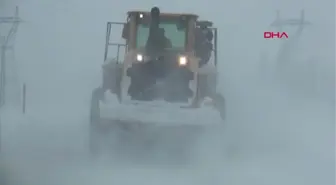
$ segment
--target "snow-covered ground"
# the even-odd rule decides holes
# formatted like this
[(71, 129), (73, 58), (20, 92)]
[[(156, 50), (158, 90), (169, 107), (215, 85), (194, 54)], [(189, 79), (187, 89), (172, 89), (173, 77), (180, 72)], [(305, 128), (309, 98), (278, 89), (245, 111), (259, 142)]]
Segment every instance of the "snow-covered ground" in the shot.
[(9, 112), (3, 113), (3, 138), (4, 166), (8, 171), (10, 179), (22, 180), (25, 184), (56, 184), (125, 184), (198, 184), (202, 185), (215, 184), (294, 184), (310, 185), (321, 184), (332, 185), (334, 180), (334, 112), (333, 108), (311, 101), (296, 102), (280, 95), (275, 96), (268, 92), (252, 92), (248, 96), (244, 93), (239, 95), (240, 90), (235, 95), (236, 100), (232, 102), (227, 123), (227, 129), (219, 139), (223, 148), (212, 148), (208, 145), (221, 146), (207, 141), (208, 135), (200, 143), (199, 148), (207, 147), (211, 150), (207, 152), (196, 153), (199, 160), (190, 166), (162, 165), (156, 165), (150, 161), (133, 164), (104, 160), (97, 163), (88, 162), (87, 141), (87, 117), (85, 108), (70, 109), (57, 106), (50, 110), (30, 111), (23, 118), (18, 114), (9, 116)]
[[(332, 1), (285, 1), (279, 2), (262, 0), (250, 1), (210, 1), (217, 5), (211, 11), (201, 8), (210, 2), (195, 2), (191, 9), (187, 2), (175, 1), (163, 2), (135, 1), (133, 5), (121, 4), (116, 10), (114, 2), (106, 1), (99, 2), (38, 0), (16, 1), (20, 6), (22, 18), (28, 21), (20, 26), (17, 41), (17, 59), (20, 63), (19, 71), (21, 82), (27, 83), (27, 114), (21, 115), (20, 108), (7, 106), (1, 113), (1, 129), (2, 139), (1, 172), (11, 185), (103, 185), (107, 184), (126, 185), (140, 184), (183, 185), (241, 185), (245, 184), (258, 185), (330, 185), (335, 184), (335, 113), (334, 102), (290, 91), (272, 81), (260, 80), (258, 65), (260, 35), (267, 24), (272, 21), (275, 9), (285, 9), (284, 14), (295, 15), (303, 7), (310, 13), (312, 21), (328, 20)], [(196, 161), (189, 165), (164, 164), (160, 165), (150, 161), (137, 161), (132, 163), (124, 161), (116, 161), (112, 158), (94, 162), (89, 161), (87, 148), (88, 136), (88, 107), (91, 90), (99, 83), (105, 33), (105, 22), (112, 20), (123, 20), (126, 10), (147, 8), (157, 3), (165, 10), (200, 12), (202, 16), (214, 20), (221, 30), (220, 43), (222, 72), (220, 85), (227, 99), (228, 117), (225, 123), (226, 129), (219, 135), (203, 134), (192, 156)], [(321, 69), (334, 67), (334, 61), (327, 60), (321, 63)], [(321, 55), (321, 51), (305, 47), (307, 54)], [(216, 18), (219, 12), (223, 14), (224, 20)], [(334, 47), (328, 43), (324, 43), (326, 49)], [(272, 79), (269, 75), (263, 78)]]

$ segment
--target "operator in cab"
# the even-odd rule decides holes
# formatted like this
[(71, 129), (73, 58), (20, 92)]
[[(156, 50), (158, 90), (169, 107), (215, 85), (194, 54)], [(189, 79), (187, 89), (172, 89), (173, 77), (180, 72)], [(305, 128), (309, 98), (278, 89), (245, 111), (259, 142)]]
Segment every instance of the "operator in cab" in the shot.
[(157, 7), (153, 7), (151, 11), (151, 18), (149, 34), (146, 44), (146, 48), (148, 53), (154, 53), (158, 51), (163, 50), (167, 48), (171, 48), (172, 46), (170, 39), (165, 36), (165, 32), (164, 28), (161, 28), (159, 27), (160, 23), (160, 11)]
[(164, 28), (159, 28), (159, 37), (161, 44), (164, 49), (168, 48), (172, 48), (172, 43), (170, 39), (166, 37)]

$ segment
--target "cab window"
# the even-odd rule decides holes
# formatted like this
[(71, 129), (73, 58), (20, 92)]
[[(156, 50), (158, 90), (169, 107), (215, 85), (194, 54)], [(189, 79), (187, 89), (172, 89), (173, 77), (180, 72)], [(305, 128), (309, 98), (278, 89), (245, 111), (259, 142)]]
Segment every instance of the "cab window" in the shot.
[[(186, 43), (186, 38), (187, 32), (185, 27), (183, 28), (179, 28), (176, 23), (176, 21), (162, 21), (159, 26), (159, 27), (164, 29), (165, 33), (165, 37), (170, 40), (171, 44), (172, 44), (172, 48), (184, 48)], [(149, 25), (147, 24), (143, 24), (139, 23), (137, 27), (137, 36), (136, 47), (145, 47), (149, 34)]]

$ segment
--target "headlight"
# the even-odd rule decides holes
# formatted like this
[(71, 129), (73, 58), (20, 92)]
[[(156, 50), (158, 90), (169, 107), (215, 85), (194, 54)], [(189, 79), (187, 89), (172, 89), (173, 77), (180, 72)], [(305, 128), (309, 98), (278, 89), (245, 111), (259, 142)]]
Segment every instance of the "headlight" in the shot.
[(136, 59), (138, 61), (143, 61), (144, 57), (143, 59), (143, 55), (139, 54), (137, 54)]
[(187, 57), (183, 56), (179, 57), (179, 64), (180, 66), (184, 66), (187, 65), (188, 61), (187, 62)]

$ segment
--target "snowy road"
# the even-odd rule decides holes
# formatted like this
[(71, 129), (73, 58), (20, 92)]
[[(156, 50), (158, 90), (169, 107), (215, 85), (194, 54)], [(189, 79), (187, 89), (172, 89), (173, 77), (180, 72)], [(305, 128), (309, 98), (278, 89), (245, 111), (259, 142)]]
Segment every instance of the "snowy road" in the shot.
[[(227, 123), (227, 130), (221, 137), (224, 148), (211, 151), (218, 154), (202, 153), (199, 157), (199, 161), (189, 166), (163, 165), (156, 165), (152, 162), (132, 164), (118, 161), (108, 160), (93, 163), (89, 162), (86, 144), (88, 138), (87, 131), (86, 109), (77, 107), (76, 111), (70, 114), (68, 110), (57, 108), (62, 106), (55, 106), (53, 110), (30, 111), (23, 117), (7, 113), (3, 118), (3, 133), (5, 160), (12, 178), (23, 181), (23, 185), (53, 185), (82, 184), (86, 185), (101, 184), (165, 184), (188, 185), (253, 184), (257, 185), (280, 184), (310, 185), (321, 184), (332, 185), (334, 178), (334, 150), (333, 110), (321, 105), (308, 103), (273, 100), (259, 93), (243, 97), (235, 92), (242, 104), (236, 104), (229, 110), (231, 114)], [(213, 144), (204, 139), (204, 143), (200, 143), (199, 147)], [(264, 101), (260, 101), (262, 96)]]
[[(26, 22), (20, 26), (16, 44), (17, 73), (20, 84), (27, 83), (27, 114), (23, 116), (17, 109), (7, 107), (1, 111), (1, 124), (2, 144), (0, 180), (7, 179), (7, 185), (179, 185), (335, 185), (335, 113), (334, 102), (329, 101), (334, 92), (335, 69), (334, 58), (335, 44), (329, 35), (334, 35), (334, 1), (302, 0), (276, 0), (194, 1), (190, 7), (190, 1), (135, 1), (119, 4), (116, 10), (114, 1), (104, 0), (98, 2), (73, 0), (64, 1), (52, 0), (8, 0), (5, 4), (9, 11), (0, 13), (10, 14), (16, 2), (20, 7), (20, 14)], [(88, 132), (88, 109), (90, 93), (100, 82), (102, 57), (104, 49), (105, 27), (107, 21), (125, 21), (125, 12), (131, 9), (147, 9), (157, 3), (165, 11), (200, 13), (202, 18), (213, 20), (219, 31), (220, 86), (225, 94), (228, 110), (227, 114), (226, 129), (214, 143), (214, 135), (203, 135), (192, 157), (198, 160), (190, 165), (158, 165), (151, 161), (138, 161), (134, 163), (106, 159), (96, 162), (89, 162), (87, 148)], [(308, 19), (315, 24), (304, 32), (298, 58), (319, 58), (312, 68), (319, 67), (318, 92), (326, 97), (327, 103), (317, 98), (305, 94), (309, 89), (300, 88), (311, 76), (301, 74), (303, 68), (308, 70), (310, 66), (304, 60), (295, 68), (291, 69), (292, 74), (284, 74), (283, 78), (303, 80), (295, 83), (296, 90), (292, 92), (276, 83), (273, 78), (274, 69), (266, 68), (265, 74), (261, 74), (259, 53), (264, 50), (271, 53), (278, 51), (277, 42), (263, 40), (262, 34), (272, 20), (276, 10), (281, 9), (285, 17), (297, 16), (298, 10), (306, 9)], [(213, 5), (211, 11), (207, 7)]]

